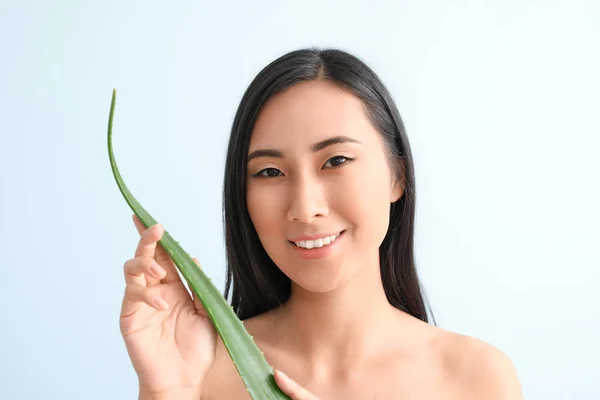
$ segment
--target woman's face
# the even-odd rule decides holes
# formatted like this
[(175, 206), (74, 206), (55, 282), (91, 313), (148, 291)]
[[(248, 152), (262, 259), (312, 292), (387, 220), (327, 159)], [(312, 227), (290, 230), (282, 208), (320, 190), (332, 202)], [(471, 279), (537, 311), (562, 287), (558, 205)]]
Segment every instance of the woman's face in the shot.
[(309, 291), (322, 292), (331, 290), (354, 275), (362, 268), (378, 268), (378, 249), (386, 234), (389, 222), (390, 203), (400, 199), (403, 190), (388, 165), (381, 136), (370, 123), (359, 99), (327, 81), (310, 81), (298, 84), (270, 99), (263, 108), (254, 127), (249, 147), (247, 185), (247, 202), (249, 214), (263, 246), (276, 265), (296, 284)]

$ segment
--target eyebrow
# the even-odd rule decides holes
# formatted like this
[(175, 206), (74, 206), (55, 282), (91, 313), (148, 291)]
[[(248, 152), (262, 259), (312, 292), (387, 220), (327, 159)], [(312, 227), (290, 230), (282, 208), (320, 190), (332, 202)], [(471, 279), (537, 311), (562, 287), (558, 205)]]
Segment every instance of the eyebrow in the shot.
[[(352, 143), (363, 144), (355, 139), (351, 138), (347, 136), (339, 135), (324, 140), (317, 143), (313, 144), (310, 148), (312, 152), (317, 152), (322, 150), (328, 147), (336, 144), (347, 143)], [(249, 153), (247, 161), (249, 162), (256, 158), (262, 157), (266, 157), (283, 158), (284, 156), (283, 152), (279, 150), (273, 149), (259, 149)]]

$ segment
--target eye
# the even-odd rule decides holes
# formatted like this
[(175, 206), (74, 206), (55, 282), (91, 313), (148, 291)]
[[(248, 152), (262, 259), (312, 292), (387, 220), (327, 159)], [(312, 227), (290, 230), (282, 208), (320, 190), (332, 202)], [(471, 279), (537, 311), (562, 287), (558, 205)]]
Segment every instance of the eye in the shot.
[(328, 163), (330, 167), (336, 167), (348, 161), (354, 160), (353, 159), (348, 157), (342, 156), (335, 156), (331, 158), (324, 164), (324, 167), (328, 166)]
[(275, 168), (266, 168), (258, 172), (253, 176), (258, 177), (273, 177), (280, 176), (278, 175), (282, 172)]

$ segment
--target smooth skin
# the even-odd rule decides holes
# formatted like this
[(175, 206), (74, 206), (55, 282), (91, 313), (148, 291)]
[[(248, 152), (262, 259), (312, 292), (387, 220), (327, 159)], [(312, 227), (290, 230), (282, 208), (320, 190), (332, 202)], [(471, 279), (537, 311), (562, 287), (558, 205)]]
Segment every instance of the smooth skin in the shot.
[[(391, 306), (384, 292), (379, 269), (378, 249), (388, 229), (390, 205), (404, 195), (403, 178), (395, 174), (388, 164), (380, 135), (370, 123), (359, 100), (349, 93), (326, 81), (303, 82), (270, 99), (261, 112), (252, 133), (248, 154), (258, 150), (275, 150), (279, 153), (254, 158), (248, 162), (247, 191), (248, 212), (264, 248), (275, 263), (292, 281), (292, 295), (284, 305), (243, 322), (275, 372), (276, 383), (294, 400), (451, 399), (517, 400), (523, 398), (515, 369), (508, 357), (491, 345), (474, 338), (449, 332), (425, 323)], [(150, 395), (144, 398), (221, 400), (250, 398), (226, 350), (200, 305), (192, 300), (167, 256), (155, 245), (162, 231), (160, 226), (146, 234), (136, 220), (141, 237), (136, 257), (125, 268), (130, 290), (126, 291), (122, 327), (130, 355), (140, 380), (140, 391)], [(331, 252), (319, 259), (304, 259), (290, 241), (300, 235), (326, 233), (344, 231)], [(149, 273), (154, 260), (167, 272), (167, 281)], [(352, 139), (316, 149), (316, 144), (340, 135)], [(163, 311), (151, 298), (159, 293), (170, 306)]]

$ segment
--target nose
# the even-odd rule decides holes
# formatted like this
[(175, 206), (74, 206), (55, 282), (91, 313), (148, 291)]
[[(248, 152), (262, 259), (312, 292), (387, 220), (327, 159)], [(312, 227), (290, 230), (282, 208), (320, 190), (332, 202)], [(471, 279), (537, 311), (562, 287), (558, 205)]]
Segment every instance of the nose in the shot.
[(328, 216), (329, 210), (324, 188), (320, 183), (309, 177), (304, 177), (295, 180), (293, 184), (293, 188), (290, 192), (291, 197), (287, 214), (287, 217), (290, 222), (299, 222), (308, 223), (312, 222), (315, 218)]

